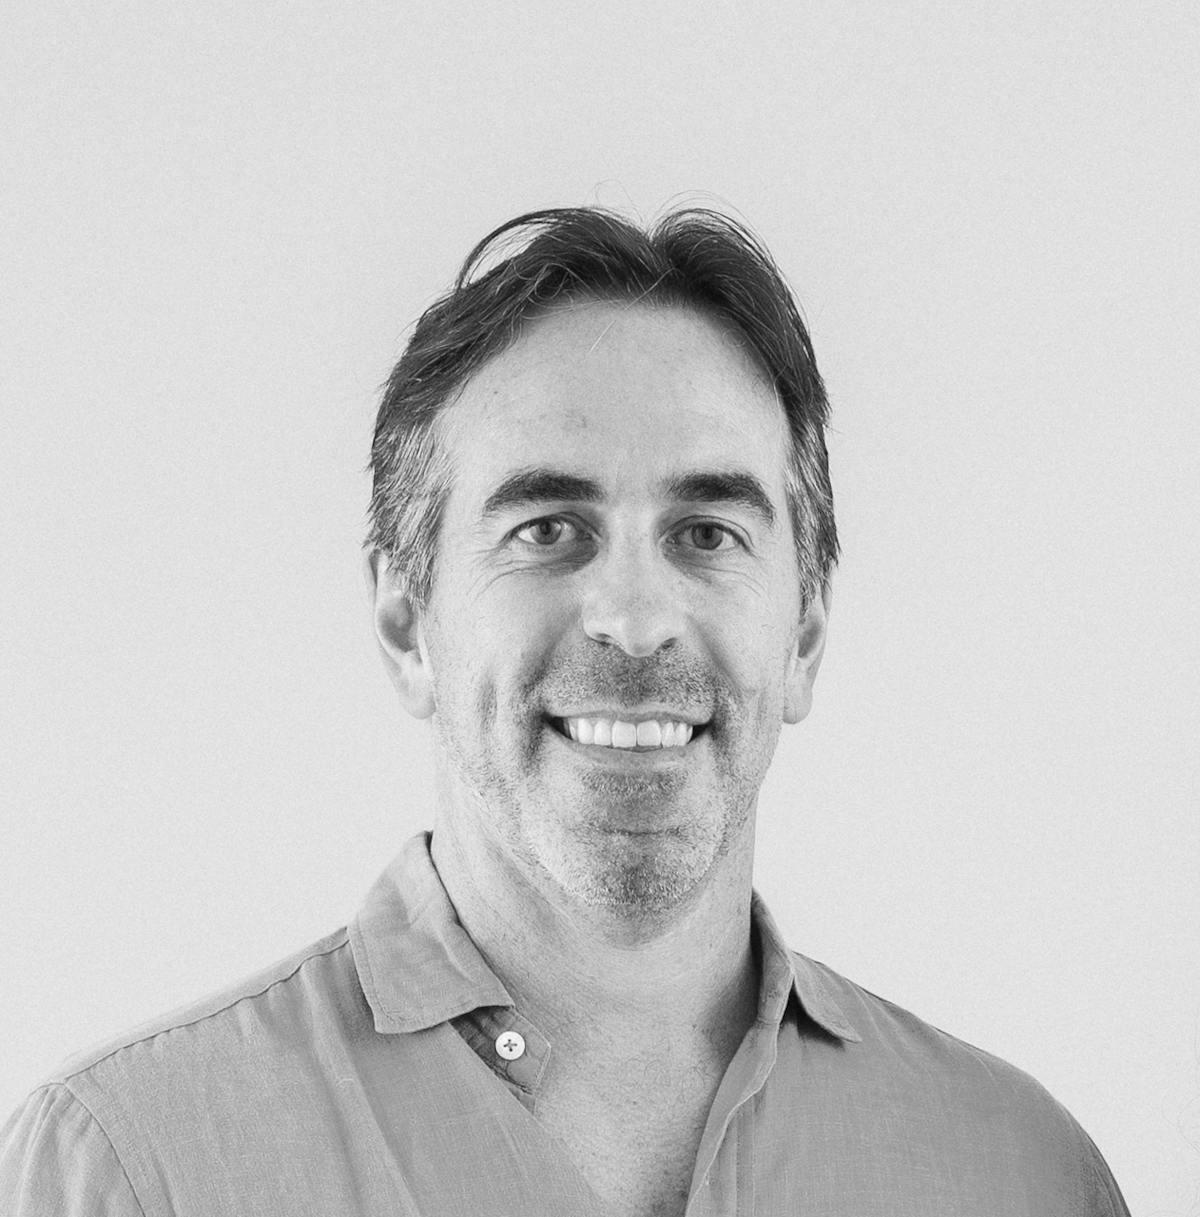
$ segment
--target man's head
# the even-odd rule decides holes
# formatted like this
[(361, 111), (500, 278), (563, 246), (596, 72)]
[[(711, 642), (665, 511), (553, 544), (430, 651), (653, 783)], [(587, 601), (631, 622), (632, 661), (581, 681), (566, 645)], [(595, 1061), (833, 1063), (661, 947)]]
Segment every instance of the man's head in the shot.
[(667, 910), (697, 891), (722, 858), (752, 849), (754, 803), (783, 722), (804, 717), (824, 639), (827, 577), (836, 552), (823, 441), (824, 399), (803, 327), (773, 267), (741, 230), (705, 212), (676, 216), (647, 237), (604, 213), (570, 211), (515, 222), (531, 239), (498, 265), (472, 279), (489, 243), (470, 256), (454, 292), (426, 314), (387, 389), (376, 434), (375, 575), (377, 630), (393, 677), (410, 712), (434, 718), (440, 783), (437, 832), (453, 833), (481, 857), (554, 898), (630, 911)]

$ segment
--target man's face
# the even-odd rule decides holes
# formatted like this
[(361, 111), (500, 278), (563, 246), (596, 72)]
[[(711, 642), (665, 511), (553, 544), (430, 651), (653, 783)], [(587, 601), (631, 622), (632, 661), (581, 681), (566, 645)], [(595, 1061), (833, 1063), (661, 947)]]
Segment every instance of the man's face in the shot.
[(823, 639), (824, 609), (819, 599), (804, 618), (784, 488), (787, 433), (782, 409), (749, 356), (714, 322), (681, 309), (584, 302), (535, 322), (513, 346), (482, 368), (443, 415), (443, 439), (454, 477), (441, 528), (432, 595), (418, 622), (420, 666), (432, 700), (440, 779), (439, 816), (536, 884), (589, 904), (658, 911), (681, 902), (734, 846), (752, 850), (754, 805), (782, 723), (803, 717)]

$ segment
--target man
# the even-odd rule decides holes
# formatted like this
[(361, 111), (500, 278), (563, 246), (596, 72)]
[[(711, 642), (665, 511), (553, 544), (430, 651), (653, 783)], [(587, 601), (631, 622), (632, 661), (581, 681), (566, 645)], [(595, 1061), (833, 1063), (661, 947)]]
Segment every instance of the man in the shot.
[(1073, 1119), (1030, 1078), (789, 951), (751, 884), (756, 798), (782, 726), (805, 718), (823, 646), (837, 546), (824, 440), (827, 405), (806, 331), (771, 259), (738, 224), (708, 212), (677, 212), (648, 234), (598, 209), (526, 215), (490, 235), (469, 257), (452, 291), (423, 316), (385, 391), (376, 428), (369, 565), (378, 641), (404, 707), (431, 722), (438, 764), (433, 832), (408, 842), (351, 925), (251, 979), (68, 1062), (8, 1122), (0, 1176), (5, 1213), (205, 1214), (854, 1215), (1122, 1214), (1127, 1210), (1099, 1153)]

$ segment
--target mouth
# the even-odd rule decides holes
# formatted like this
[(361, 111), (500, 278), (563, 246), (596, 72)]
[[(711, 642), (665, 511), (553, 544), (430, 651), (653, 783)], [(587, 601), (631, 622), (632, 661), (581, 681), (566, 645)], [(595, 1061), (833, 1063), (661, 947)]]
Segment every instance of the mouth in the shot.
[(551, 717), (547, 720), (556, 733), (579, 745), (618, 752), (671, 752), (679, 755), (693, 740), (707, 732), (709, 723), (693, 723), (667, 716), (629, 720), (615, 716), (590, 714), (581, 716)]

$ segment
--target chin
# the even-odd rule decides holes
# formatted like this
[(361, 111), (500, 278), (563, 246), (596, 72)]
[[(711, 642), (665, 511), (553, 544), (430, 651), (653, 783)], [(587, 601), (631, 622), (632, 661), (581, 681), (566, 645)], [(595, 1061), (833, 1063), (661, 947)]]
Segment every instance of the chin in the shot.
[(578, 903), (588, 907), (630, 914), (661, 913), (680, 906), (694, 893), (729, 847), (730, 835), (712, 824), (705, 827), (693, 823), (682, 826), (651, 828), (617, 827), (612, 822), (565, 833), (555, 842), (538, 843), (534, 852), (556, 885)]

